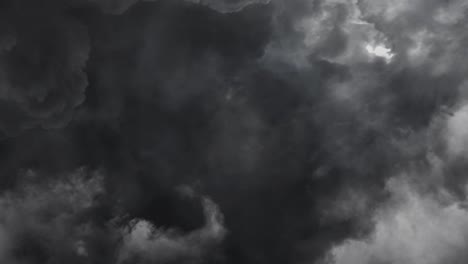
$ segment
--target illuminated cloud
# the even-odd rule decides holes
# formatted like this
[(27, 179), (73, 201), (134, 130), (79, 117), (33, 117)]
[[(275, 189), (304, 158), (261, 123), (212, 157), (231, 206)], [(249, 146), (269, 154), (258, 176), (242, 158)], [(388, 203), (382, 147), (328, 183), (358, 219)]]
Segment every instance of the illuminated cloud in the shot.
[(390, 62), (391, 60), (395, 55), (391, 50), (390, 48), (386, 48), (385, 46), (380, 44), (376, 45), (366, 44), (365, 48), (368, 53), (372, 56), (384, 58), (387, 62)]

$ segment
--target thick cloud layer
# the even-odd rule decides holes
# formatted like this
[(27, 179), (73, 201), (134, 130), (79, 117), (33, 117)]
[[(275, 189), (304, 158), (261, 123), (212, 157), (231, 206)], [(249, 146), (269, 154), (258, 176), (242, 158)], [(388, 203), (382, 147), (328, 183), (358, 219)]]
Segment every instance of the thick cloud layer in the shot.
[(391, 180), (388, 184), (389, 190), (392, 194), (392, 199), (390, 203), (378, 211), (374, 217), (375, 225), (374, 230), (368, 238), (361, 240), (348, 240), (333, 248), (326, 263), (345, 263), (352, 264), (357, 263), (361, 264), (372, 263), (432, 263), (436, 264), (443, 263), (465, 263), (467, 257), (465, 249), (467, 245), (468, 212), (462, 202), (454, 201), (445, 196), (445, 201), (441, 202), (433, 197), (419, 194), (404, 180)]
[(222, 216), (216, 204), (208, 198), (202, 198), (205, 220), (205, 225), (201, 228), (184, 235), (178, 234), (177, 230), (157, 230), (150, 222), (143, 220), (133, 220), (131, 223), (130, 231), (124, 232), (123, 238), (123, 242), (119, 251), (117, 263), (200, 263), (206, 261), (206, 256), (217, 256), (213, 252), (223, 239), (226, 233), (223, 223)]
[[(0, 248), (0, 260), (4, 263), (122, 263), (198, 263), (211, 256), (222, 241), (226, 233), (223, 223), (223, 217), (217, 205), (207, 197), (201, 197), (206, 225), (185, 235), (175, 228), (156, 228), (149, 220), (131, 219), (121, 214), (117, 204), (111, 209), (110, 218), (104, 221), (100, 215), (106, 203), (104, 195), (102, 172), (88, 172), (82, 168), (68, 175), (64, 175), (58, 179), (40, 182), (36, 178), (41, 176), (32, 171), (26, 172), (26, 181), (22, 184), (26, 187), (6, 192), (0, 199), (2, 209), (0, 230), (2, 237)], [(189, 197), (186, 199), (194, 199), (197, 197)]]
[(466, 1), (344, 0), (73, 0), (59, 1), (7, 0), (0, 2), (0, 202), (0, 263), (227, 263), (465, 263), (468, 257), (464, 253), (468, 212), (466, 208), (467, 112), (466, 47), (468, 43)]

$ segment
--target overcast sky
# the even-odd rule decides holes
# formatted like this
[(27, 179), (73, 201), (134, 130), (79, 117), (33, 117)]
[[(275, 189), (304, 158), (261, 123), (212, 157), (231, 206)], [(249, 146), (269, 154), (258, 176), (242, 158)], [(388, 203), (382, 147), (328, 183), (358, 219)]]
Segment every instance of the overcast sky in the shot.
[(65, 0), (0, 0), (0, 263), (10, 264), (432, 264), (468, 264), (468, 86), (468, 0)]

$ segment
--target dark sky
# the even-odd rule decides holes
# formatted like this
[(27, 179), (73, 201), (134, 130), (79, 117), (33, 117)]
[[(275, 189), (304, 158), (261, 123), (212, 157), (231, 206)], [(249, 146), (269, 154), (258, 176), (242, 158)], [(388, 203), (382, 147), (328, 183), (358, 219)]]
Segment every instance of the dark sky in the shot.
[(468, 107), (468, 2), (462, 0), (25, 0), (0, 0), (0, 264), (455, 264), (468, 263)]

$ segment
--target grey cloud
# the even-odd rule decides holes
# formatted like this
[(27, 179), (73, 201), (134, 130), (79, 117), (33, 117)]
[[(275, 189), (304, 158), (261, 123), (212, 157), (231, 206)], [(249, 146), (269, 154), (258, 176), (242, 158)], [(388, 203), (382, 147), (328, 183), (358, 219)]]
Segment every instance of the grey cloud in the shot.
[[(0, 93), (1, 109), (0, 126), (3, 134), (13, 134), (35, 126), (52, 127), (61, 127), (71, 119), (74, 109), (84, 101), (84, 95), (87, 84), (87, 77), (84, 71), (90, 50), (90, 45), (86, 27), (75, 19), (63, 13), (59, 10), (47, 9), (45, 13), (39, 12), (33, 8), (23, 10), (24, 2), (20, 2), (16, 5), (11, 4), (2, 10), (3, 26), (8, 29), (2, 33), (3, 47), (1, 52), (0, 71), (2, 87)], [(31, 23), (35, 25), (35, 29), (31, 29)]]
[(119, 252), (117, 263), (204, 263), (209, 255), (216, 255), (213, 253), (223, 240), (227, 232), (224, 226), (223, 220), (223, 216), (218, 207), (213, 201), (203, 196), (201, 200), (203, 206), (205, 221), (205, 226), (185, 234), (173, 229), (161, 228), (156, 227), (150, 222), (145, 220), (135, 219), (130, 222), (128, 228), (123, 233), (123, 240)]
[[(406, 137), (406, 143), (400, 147), (408, 150), (416, 148), (425, 155), (424, 162), (416, 160), (402, 167), (399, 175), (389, 178), (386, 182), (385, 189), (388, 193), (389, 197), (386, 201), (370, 211), (365, 208), (358, 211), (363, 222), (364, 226), (371, 226), (372, 230), (365, 232), (358, 237), (346, 239), (332, 246), (327, 255), (318, 263), (418, 263), (465, 263), (467, 256), (465, 251), (468, 235), (468, 212), (466, 208), (466, 181), (455, 173), (455, 168), (464, 164), (465, 150), (463, 121), (466, 117), (465, 108), (463, 101), (458, 108), (452, 115), (439, 114), (434, 116), (430, 126), (410, 137)], [(343, 206), (360, 209), (366, 200), (359, 197), (337, 199), (336, 204), (329, 206), (326, 215), (337, 217), (347, 216)], [(455, 182), (458, 186), (453, 186), (453, 177), (458, 178)], [(365, 191), (354, 195), (365, 194)]]
[[(222, 13), (226, 13), (237, 12), (250, 5), (257, 4), (268, 4), (270, 0), (212, 0), (177, 0), (180, 1), (185, 1), (190, 3), (199, 4), (205, 6)], [(120, 14), (126, 11), (130, 7), (136, 3), (140, 1), (148, 1), (146, 2), (159, 1), (157, 0), (86, 0), (85, 2), (89, 2), (94, 4), (98, 6), (105, 12), (116, 14)]]
[(107, 13), (116, 14), (120, 14), (124, 12), (130, 7), (139, 1), (140, 0), (84, 0), (80, 2), (86, 3), (97, 6), (103, 11)]
[[(0, 243), (16, 248), (0, 247), (0, 256), (12, 261), (18, 257), (74, 263), (298, 263), (312, 263), (329, 252), (336, 263), (387, 261), (419, 264), (420, 258), (430, 263), (457, 261), (467, 257), (457, 251), (463, 244), (466, 229), (464, 202), (466, 178), (466, 61), (465, 3), (461, 1), (347, 1), (343, 0), (213, 1), (116, 1), (80, 0), (35, 2), (24, 0), (6, 2), (0, 21), (0, 111), (0, 128), (10, 136), (0, 142), (0, 170), (5, 176), (0, 185), (14, 199), (6, 211), (27, 216), (0, 228)], [(81, 166), (106, 169), (98, 188), (86, 184), (95, 176), (85, 173), (68, 184), (69, 172)], [(17, 172), (30, 168), (38, 173), (37, 182), (25, 181)], [(199, 197), (193, 189), (175, 188), (185, 183), (194, 184), (207, 197)], [(438, 223), (450, 222), (452, 226), (432, 226), (429, 217)], [(394, 234), (406, 235), (406, 240), (397, 239)], [(426, 184), (408, 183), (416, 179)], [(395, 56), (385, 58), (386, 50)]]
[[(372, 23), (390, 39), (395, 50), (404, 64), (410, 67), (426, 68), (429, 74), (434, 75), (442, 75), (461, 74), (467, 63), (459, 59), (466, 55), (463, 46), (466, 41), (467, 36), (463, 28), (463, 21), (465, 17), (459, 15), (467, 7), (458, 1), (450, 1), (446, 2), (434, 1), (415, 1), (411, 2), (399, 1), (383, 2), (385, 1), (359, 1), (359, 6), (362, 11), (363, 19)], [(450, 16), (452, 20), (446, 18)]]
[[(0, 32), (0, 48), (2, 59), (0, 63), (0, 81), (1, 85), (0, 96), (2, 112), (9, 111), (8, 115), (0, 116), (0, 126), (3, 133), (7, 135), (13, 135), (24, 130), (40, 126), (47, 128), (55, 128), (64, 126), (73, 118), (76, 108), (80, 106), (85, 99), (85, 94), (88, 83), (88, 77), (85, 72), (91, 47), (87, 27), (74, 17), (66, 12), (70, 9), (89, 6), (96, 6), (105, 13), (120, 14), (126, 11), (139, 1), (69, 1), (62, 3), (51, 1), (46, 2), (43, 7), (32, 5), (25, 1), (20, 1), (16, 5), (7, 0), (6, 6), (2, 11), (2, 24)], [(197, 2), (195, 3), (207, 6), (221, 12), (236, 12), (251, 4), (257, 4), (257, 1)], [(35, 25), (35, 30), (30, 28), (31, 23)], [(268, 3), (260, 0), (259, 5)]]
[(40, 261), (46, 263), (53, 263), (65, 261), (75, 261), (71, 263), (83, 263), (81, 256), (86, 251), (84, 243), (79, 250), (76, 245), (83, 243), (94, 236), (94, 232), (98, 233), (97, 227), (87, 220), (83, 221), (79, 219), (95, 206), (95, 198), (102, 193), (101, 179), (99, 175), (86, 175), (85, 171), (79, 170), (59, 180), (53, 180), (39, 181), (35, 178), (40, 176), (31, 171), (27, 172), (26, 179), (23, 185), (17, 190), (11, 190), (3, 194), (0, 200), (1, 211), (0, 216), (0, 229), (3, 235), (0, 253), (1, 261), (7, 263), (27, 263)]
[[(103, 182), (102, 172), (88, 172), (84, 168), (58, 178), (40, 179), (45, 176), (32, 171), (27, 171), (21, 187), (4, 193), (0, 200), (0, 234), (2, 234), (0, 242), (0, 261), (8, 263), (59, 263), (63, 262), (74, 263), (140, 263), (203, 263), (208, 259), (222, 256), (215, 253), (220, 247), (227, 233), (222, 214), (217, 204), (207, 197), (201, 196), (192, 191), (188, 199), (199, 198), (202, 205), (205, 225), (186, 234), (176, 228), (160, 227), (156, 228), (150, 221), (140, 219), (128, 220), (126, 212), (121, 210), (119, 204), (113, 204), (107, 209), (105, 203), (107, 194)], [(95, 214), (97, 210), (111, 210), (111, 215), (102, 219)]]
[(465, 263), (467, 255), (465, 251), (468, 234), (468, 211), (456, 200), (442, 202), (430, 195), (420, 193), (408, 182), (403, 178), (392, 178), (386, 185), (392, 196), (391, 200), (377, 211), (373, 218), (375, 225), (373, 232), (368, 236), (362, 239), (353, 239), (347, 240), (333, 247), (325, 263), (333, 263), (337, 264), (344, 263), (356, 264), (377, 263), (403, 263), (416, 264)]
[(213, 9), (223, 13), (237, 12), (250, 5), (257, 4), (267, 4), (271, 1), (269, 0), (223, 0), (219, 1), (213, 0), (186, 0), (186, 1), (195, 3), (207, 6)]

